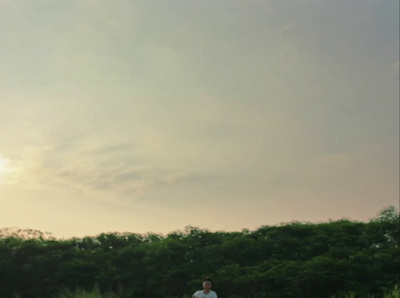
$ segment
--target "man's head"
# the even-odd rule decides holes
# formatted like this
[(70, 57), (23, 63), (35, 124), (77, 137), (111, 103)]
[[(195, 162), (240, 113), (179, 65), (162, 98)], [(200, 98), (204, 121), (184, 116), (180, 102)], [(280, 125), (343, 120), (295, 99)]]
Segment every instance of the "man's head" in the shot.
[(210, 290), (212, 286), (212, 282), (210, 278), (207, 277), (203, 279), (203, 286), (204, 290), (208, 291)]

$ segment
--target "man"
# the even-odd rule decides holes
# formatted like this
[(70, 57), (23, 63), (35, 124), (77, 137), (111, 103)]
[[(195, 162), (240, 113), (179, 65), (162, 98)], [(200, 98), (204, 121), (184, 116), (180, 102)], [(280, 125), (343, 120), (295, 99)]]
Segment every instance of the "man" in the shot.
[(217, 293), (211, 290), (212, 284), (212, 282), (210, 278), (207, 277), (203, 279), (203, 290), (196, 291), (193, 295), (192, 298), (218, 298)]

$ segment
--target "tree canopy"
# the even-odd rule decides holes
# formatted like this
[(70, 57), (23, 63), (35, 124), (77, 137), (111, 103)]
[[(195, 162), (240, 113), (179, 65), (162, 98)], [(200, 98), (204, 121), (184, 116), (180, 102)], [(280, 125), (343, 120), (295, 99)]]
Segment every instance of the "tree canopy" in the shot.
[(167, 235), (124, 233), (105, 233), (92, 237), (76, 238), (59, 240), (37, 231), (15, 234), (3, 229), (0, 238), (0, 297), (56, 297), (61, 289), (81, 289), (90, 291), (94, 289), (102, 293), (113, 292), (119, 297), (179, 298), (188, 297), (201, 286), (203, 276), (210, 276), (214, 281), (213, 289), (222, 297), (308, 297), (341, 297), (345, 292), (352, 291), (363, 297), (374, 295), (379, 298), (385, 290), (394, 288), (399, 279), (400, 266), (399, 251), (399, 215), (393, 206), (381, 211), (378, 217), (367, 222), (357, 222), (343, 219), (324, 223), (305, 223), (295, 222), (274, 226), (263, 226), (254, 231), (244, 230), (237, 232), (212, 231), (188, 226), (182, 231), (174, 231)]

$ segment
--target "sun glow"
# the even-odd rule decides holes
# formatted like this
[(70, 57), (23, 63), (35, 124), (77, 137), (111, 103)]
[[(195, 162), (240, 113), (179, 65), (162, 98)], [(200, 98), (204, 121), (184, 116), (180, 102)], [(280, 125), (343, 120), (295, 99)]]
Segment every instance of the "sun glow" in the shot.
[(6, 159), (4, 159), (1, 155), (0, 157), (0, 172), (4, 171), (6, 167), (6, 165), (7, 165), (9, 161)]
[(0, 185), (7, 185), (14, 184), (18, 183), (19, 177), (19, 175), (21, 167), (16, 164), (15, 162), (0, 155)]

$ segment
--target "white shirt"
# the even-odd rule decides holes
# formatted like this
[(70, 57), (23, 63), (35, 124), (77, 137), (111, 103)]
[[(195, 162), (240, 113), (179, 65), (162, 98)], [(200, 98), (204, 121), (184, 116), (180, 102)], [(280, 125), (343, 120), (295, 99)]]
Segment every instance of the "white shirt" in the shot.
[(217, 294), (215, 294), (217, 293), (211, 290), (210, 291), (209, 293), (205, 294), (203, 290), (198, 290), (200, 291), (196, 291), (193, 295), (198, 298), (218, 298)]

